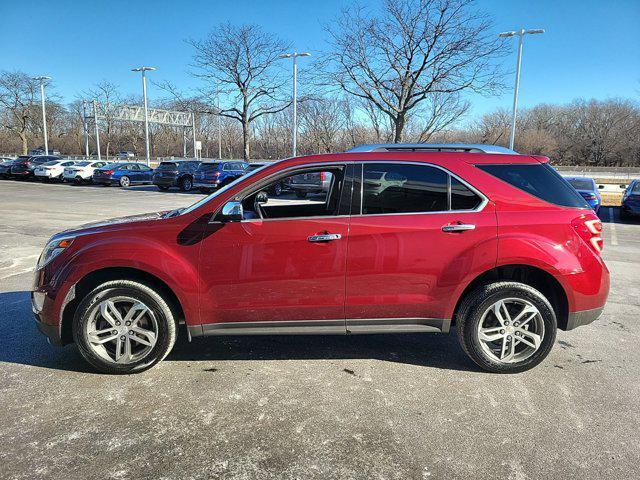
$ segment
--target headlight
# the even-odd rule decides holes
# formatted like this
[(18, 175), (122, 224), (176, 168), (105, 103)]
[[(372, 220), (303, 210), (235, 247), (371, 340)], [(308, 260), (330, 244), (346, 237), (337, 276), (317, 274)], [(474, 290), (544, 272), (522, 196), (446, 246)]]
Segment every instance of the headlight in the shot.
[(37, 265), (37, 269), (41, 269), (71, 245), (75, 237), (68, 237), (64, 238), (58, 238), (54, 240), (50, 240), (44, 249), (42, 253), (39, 258)]

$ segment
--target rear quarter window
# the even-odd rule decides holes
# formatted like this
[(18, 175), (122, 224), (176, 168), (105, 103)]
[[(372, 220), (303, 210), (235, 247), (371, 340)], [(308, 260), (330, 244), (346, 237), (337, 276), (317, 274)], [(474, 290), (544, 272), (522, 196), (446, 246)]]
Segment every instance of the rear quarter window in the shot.
[(513, 186), (549, 203), (572, 208), (590, 208), (582, 196), (559, 174), (548, 163), (538, 164), (499, 164), (475, 165), (480, 169), (501, 180)]

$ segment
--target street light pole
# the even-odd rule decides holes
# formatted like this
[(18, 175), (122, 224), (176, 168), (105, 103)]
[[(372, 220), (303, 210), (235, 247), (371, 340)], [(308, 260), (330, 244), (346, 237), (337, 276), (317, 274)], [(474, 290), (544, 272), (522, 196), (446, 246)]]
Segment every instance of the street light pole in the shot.
[(51, 79), (51, 77), (45, 76), (40, 76), (33, 79), (40, 82), (41, 103), (42, 111), (43, 129), (44, 141), (45, 155), (48, 155), (48, 140), (46, 120), (45, 94), (44, 85), (46, 81)]
[(531, 34), (541, 34), (545, 32), (544, 29), (537, 29), (529, 30), (521, 29), (518, 31), (514, 31), (504, 32), (499, 34), (500, 37), (508, 37), (517, 36), (519, 37), (518, 46), (518, 50), (516, 66), (516, 72), (514, 93), (512, 119), (509, 146), (510, 150), (514, 148), (515, 132), (516, 127), (517, 107), (519, 88), (521, 65), (523, 42), (524, 35)]
[(101, 159), (100, 147), (99, 128), (98, 123), (97, 104), (97, 100), (93, 100), (94, 123), (95, 127), (96, 145), (98, 161), (102, 160)]
[(85, 154), (88, 160), (90, 155), (89, 148), (89, 128), (87, 120), (86, 100), (82, 100), (83, 125), (85, 141)]
[(293, 58), (293, 102), (292, 135), (292, 155), (294, 158), (297, 154), (297, 57), (303, 57), (310, 56), (310, 53), (306, 52), (301, 53), (293, 52), (294, 53), (280, 55), (280, 58)]
[(132, 69), (132, 71), (137, 72), (141, 72), (142, 74), (143, 99), (144, 109), (145, 138), (146, 160), (147, 165), (150, 165), (150, 155), (149, 136), (148, 113), (147, 93), (146, 78), (146, 71), (154, 71), (157, 69), (154, 67), (141, 66), (141, 67)]
[(218, 159), (222, 159), (222, 135), (221, 131), (222, 127), (220, 111), (221, 111), (220, 106), (220, 92), (218, 88), (217, 92), (217, 96), (218, 122)]

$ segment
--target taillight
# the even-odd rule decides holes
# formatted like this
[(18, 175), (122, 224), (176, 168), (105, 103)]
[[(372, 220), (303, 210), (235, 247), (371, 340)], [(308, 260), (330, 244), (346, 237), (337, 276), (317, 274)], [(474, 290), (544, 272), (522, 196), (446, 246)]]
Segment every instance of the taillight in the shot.
[(602, 222), (598, 219), (590, 215), (581, 215), (581, 216), (573, 220), (572, 225), (581, 238), (599, 254), (603, 249), (604, 243), (602, 237)]
[(325, 181), (325, 172), (320, 172), (320, 179), (321, 181)]
[(102, 172), (106, 175), (112, 175), (114, 174), (114, 170), (106, 170), (108, 171), (104, 171)]

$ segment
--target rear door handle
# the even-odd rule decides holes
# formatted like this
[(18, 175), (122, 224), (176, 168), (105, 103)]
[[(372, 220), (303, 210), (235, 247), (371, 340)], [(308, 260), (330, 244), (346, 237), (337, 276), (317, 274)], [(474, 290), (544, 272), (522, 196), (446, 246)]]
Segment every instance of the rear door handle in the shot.
[(310, 242), (328, 242), (341, 239), (341, 234), (315, 234), (317, 235), (313, 235), (309, 236), (307, 240)]
[(476, 225), (472, 224), (454, 224), (452, 225), (446, 225), (442, 227), (442, 231), (447, 232), (462, 232), (476, 229)]

